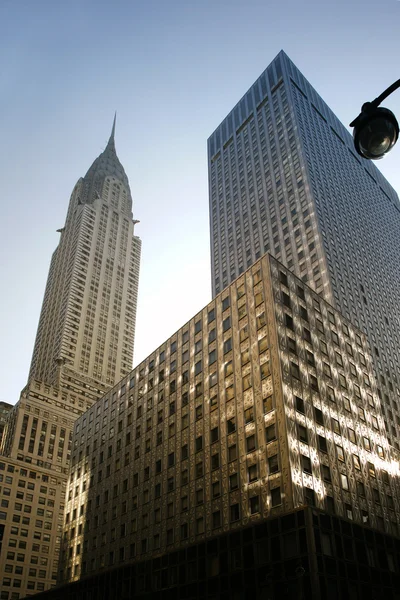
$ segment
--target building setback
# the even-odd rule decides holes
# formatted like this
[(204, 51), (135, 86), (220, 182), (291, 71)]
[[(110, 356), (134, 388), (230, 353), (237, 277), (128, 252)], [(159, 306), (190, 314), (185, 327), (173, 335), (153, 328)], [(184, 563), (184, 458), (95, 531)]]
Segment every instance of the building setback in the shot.
[(398, 465), (392, 458), (373, 374), (366, 336), (279, 262), (266, 254), (252, 266), (75, 422), (63, 537), (60, 582), (71, 582), (129, 562), (152, 559), (265, 522), (307, 505), (388, 534), (399, 534)]
[(285, 53), (282, 50), (208, 139), (212, 283), (215, 296), (265, 252), (273, 255), (368, 335), (389, 440), (398, 450), (400, 431), (399, 393), (400, 375), (399, 370), (400, 324), (399, 320), (400, 260), (398, 245), (400, 234), (400, 206), (397, 194), (373, 164), (357, 155), (349, 133)]
[(105, 150), (94, 162), (84, 178), (79, 179), (72, 193), (65, 225), (60, 231), (61, 239), (52, 259), (37, 334), (28, 383), (22, 391), (19, 402), (13, 407), (8, 416), (0, 449), (0, 600), (14, 600), (33, 595), (56, 585), (73, 422), (132, 368), (140, 251), (140, 240), (133, 233), (132, 200), (127, 177), (116, 154), (114, 141), (115, 123)]

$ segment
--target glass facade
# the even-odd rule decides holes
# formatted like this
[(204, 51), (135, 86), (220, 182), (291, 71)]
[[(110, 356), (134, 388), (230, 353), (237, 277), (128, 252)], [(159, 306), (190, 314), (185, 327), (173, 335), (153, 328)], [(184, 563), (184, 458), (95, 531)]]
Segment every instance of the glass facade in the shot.
[(274, 60), (208, 139), (211, 248), (213, 295), (217, 294), (265, 252), (273, 255), (367, 334), (373, 356), (379, 394), (385, 411), (386, 428), (392, 444), (398, 449), (400, 431), (398, 353), (400, 342), (400, 325), (398, 316), (400, 284), (398, 240), (400, 233), (400, 207), (397, 195), (373, 164), (357, 156), (349, 133), (283, 51)]

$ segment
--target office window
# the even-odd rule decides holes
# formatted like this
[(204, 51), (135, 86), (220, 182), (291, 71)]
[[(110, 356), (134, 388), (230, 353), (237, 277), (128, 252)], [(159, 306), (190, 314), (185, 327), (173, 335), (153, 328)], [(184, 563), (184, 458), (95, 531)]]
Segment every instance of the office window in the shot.
[(250, 407), (244, 411), (245, 422), (246, 424), (252, 422), (254, 419), (254, 407), (252, 406)]
[(220, 482), (218, 481), (216, 481), (212, 483), (212, 497), (215, 498), (219, 497), (221, 492), (220, 487)]
[(233, 370), (233, 365), (232, 361), (228, 361), (230, 362), (225, 363), (225, 377), (227, 377), (232, 374)]
[(251, 452), (255, 450), (256, 448), (256, 440), (255, 435), (252, 435), (246, 438), (246, 446), (247, 452)]
[(230, 521), (233, 522), (238, 521), (240, 518), (240, 505), (237, 503), (230, 506)]
[(300, 379), (300, 371), (298, 363), (290, 362), (290, 370), (292, 377), (297, 378), (295, 379)]
[(209, 387), (212, 387), (217, 384), (218, 378), (217, 371), (210, 373), (209, 378)]
[[(216, 348), (209, 353), (209, 366), (210, 366), (216, 362), (217, 358), (217, 353)], [(224, 353), (227, 352), (229, 351), (227, 350), (225, 350), (225, 344), (224, 347)], [(228, 340), (228, 342), (230, 341), (232, 340)]]
[(291, 308), (291, 303), (290, 296), (283, 291), (281, 293), (282, 302), (286, 307)]
[(313, 489), (306, 487), (304, 489), (304, 498), (305, 504), (309, 505), (310, 506), (315, 506), (315, 493)]
[(308, 443), (308, 435), (307, 428), (304, 426), (300, 424), (298, 424), (297, 427), (298, 432), (298, 436), (299, 440), (305, 443)]
[(245, 326), (241, 328), (239, 333), (240, 341), (241, 342), (245, 341), (248, 337), (248, 325), (246, 324)]
[(211, 456), (211, 469), (214, 470), (219, 468), (220, 464), (220, 460), (219, 453), (216, 453)]
[(317, 392), (319, 391), (318, 381), (316, 377), (310, 374), (309, 376), (309, 380), (311, 389)]
[(303, 472), (310, 474), (312, 474), (312, 467), (311, 460), (308, 456), (302, 455), (301, 454), (301, 459)]
[(212, 512), (212, 528), (215, 529), (220, 527), (221, 525), (221, 513), (219, 510)]
[(260, 329), (266, 325), (266, 321), (265, 312), (262, 313), (256, 317), (256, 323), (257, 329)]
[(223, 350), (224, 354), (228, 353), (231, 349), (232, 351), (232, 338), (228, 338), (224, 343)]
[(288, 280), (287, 276), (284, 272), (280, 271), (279, 274), (280, 282), (287, 287), (288, 287)]
[(269, 361), (264, 363), (260, 366), (260, 371), (261, 379), (263, 379), (267, 377), (271, 374), (270, 366), (270, 362)]
[(260, 339), (258, 343), (259, 345), (259, 354), (261, 354), (268, 349), (268, 338), (269, 337), (265, 336), (264, 337)]
[(275, 473), (279, 471), (279, 465), (278, 454), (271, 456), (268, 459), (268, 465), (269, 473), (270, 475)]
[(250, 388), (252, 384), (251, 381), (251, 375), (249, 374), (245, 376), (244, 376), (242, 380), (243, 384), (243, 391), (244, 391)]
[(357, 481), (356, 484), (357, 488), (357, 492), (361, 497), (365, 497), (365, 487), (363, 483), (359, 481)]
[(275, 424), (276, 423), (272, 424), (266, 428), (266, 441), (267, 443), (272, 441), (276, 439), (276, 429)]
[(295, 402), (296, 410), (304, 414), (305, 412), (304, 400), (301, 398), (297, 396), (295, 396)]
[(214, 328), (209, 332), (208, 339), (208, 343), (211, 344), (214, 340), (215, 342), (216, 336), (216, 329)]
[(278, 487), (271, 490), (271, 506), (274, 507), (275, 507), (281, 504), (281, 492), (280, 487)]
[(250, 514), (255, 514), (260, 512), (260, 499), (258, 495), (257, 495), (250, 498), (249, 501)]
[(228, 296), (222, 300), (222, 311), (225, 311), (230, 305), (230, 297)]
[(342, 447), (338, 445), (336, 445), (337, 456), (339, 461), (344, 462), (345, 458), (344, 457), (344, 452)]
[(273, 409), (273, 406), (272, 395), (266, 396), (268, 397), (263, 398), (263, 408), (264, 414), (268, 413), (269, 412)]
[(237, 448), (236, 444), (228, 447), (228, 461), (231, 462), (237, 459)]
[(226, 332), (229, 328), (230, 330), (231, 324), (231, 318), (229, 315), (227, 318), (223, 320), (223, 332)]
[(318, 446), (321, 451), (326, 453), (327, 451), (327, 441), (325, 437), (323, 436), (318, 435)]
[(248, 467), (248, 481), (251, 482), (256, 481), (258, 478), (258, 471), (257, 464), (253, 464)]
[(230, 418), (232, 419), (227, 420), (227, 433), (230, 434), (236, 431), (236, 421), (235, 417)]
[(330, 482), (331, 480), (331, 476), (330, 469), (327, 465), (323, 465), (321, 466), (322, 470), (322, 476), (324, 480)]
[(231, 491), (232, 491), (238, 488), (239, 484), (238, 473), (233, 473), (229, 478), (229, 487)]

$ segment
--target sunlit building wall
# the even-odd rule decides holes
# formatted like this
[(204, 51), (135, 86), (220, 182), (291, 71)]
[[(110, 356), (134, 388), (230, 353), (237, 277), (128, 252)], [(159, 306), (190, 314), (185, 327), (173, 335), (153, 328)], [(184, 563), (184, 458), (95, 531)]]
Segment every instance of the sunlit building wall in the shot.
[(214, 295), (219, 293), (263, 254), (269, 252), (338, 309), (345, 316), (367, 334), (372, 354), (379, 395), (384, 409), (386, 428), (391, 443), (399, 450), (400, 428), (399, 356), (400, 338), (399, 304), (400, 290), (400, 258), (398, 248), (400, 233), (400, 206), (397, 194), (371, 161), (364, 160), (356, 154), (351, 135), (284, 52), (280, 52), (208, 139), (212, 282)]
[(66, 504), (60, 582), (72, 581), (128, 561), (151, 558), (306, 505), (311, 505), (384, 531), (398, 534), (399, 517), (398, 494), (398, 464), (392, 459), (382, 416), (365, 335), (276, 260), (267, 256), (261, 258), (75, 422)]

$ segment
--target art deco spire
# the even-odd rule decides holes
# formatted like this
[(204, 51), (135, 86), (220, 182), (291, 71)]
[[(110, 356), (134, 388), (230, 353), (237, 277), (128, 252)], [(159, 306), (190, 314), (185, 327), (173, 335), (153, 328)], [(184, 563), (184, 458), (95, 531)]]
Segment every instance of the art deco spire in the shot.
[(131, 210), (132, 204), (132, 199), (130, 193), (129, 183), (125, 171), (116, 154), (115, 141), (116, 113), (115, 114), (111, 134), (106, 147), (102, 153), (95, 160), (87, 172), (84, 178), (84, 197), (81, 199), (82, 203), (91, 203), (102, 194), (103, 185), (106, 177), (114, 177), (123, 183), (129, 192), (129, 204)]
[(115, 113), (112, 128), (111, 134), (107, 144), (106, 150), (108, 149), (113, 151), (116, 152), (115, 147), (115, 138), (116, 118), (116, 111)]

